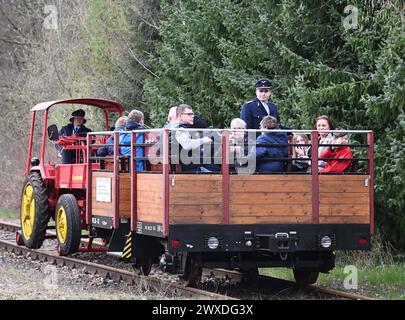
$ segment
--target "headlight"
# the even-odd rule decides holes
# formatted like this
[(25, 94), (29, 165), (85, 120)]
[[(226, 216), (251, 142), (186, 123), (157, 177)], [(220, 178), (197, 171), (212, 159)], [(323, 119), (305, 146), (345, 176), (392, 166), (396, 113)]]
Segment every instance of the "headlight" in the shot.
[(213, 250), (218, 248), (219, 244), (219, 242), (218, 238), (214, 237), (210, 237), (207, 242), (208, 247)]
[(321, 246), (324, 248), (329, 248), (331, 246), (332, 242), (331, 238), (328, 236), (323, 236), (321, 239)]

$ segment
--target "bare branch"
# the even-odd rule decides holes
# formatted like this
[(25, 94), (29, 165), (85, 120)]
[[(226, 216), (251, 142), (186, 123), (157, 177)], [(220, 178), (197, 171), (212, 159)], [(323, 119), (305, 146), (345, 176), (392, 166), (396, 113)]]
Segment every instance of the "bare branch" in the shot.
[(145, 65), (140, 61), (140, 60), (135, 54), (132, 49), (128, 46), (127, 47), (128, 51), (130, 54), (135, 60), (137, 62), (148, 72), (154, 76), (154, 77), (158, 78), (160, 77), (153, 72)]

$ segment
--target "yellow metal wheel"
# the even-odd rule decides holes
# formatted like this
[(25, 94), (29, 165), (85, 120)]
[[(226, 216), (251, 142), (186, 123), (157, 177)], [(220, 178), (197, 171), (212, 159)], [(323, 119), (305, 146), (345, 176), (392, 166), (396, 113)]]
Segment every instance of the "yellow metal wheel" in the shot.
[(22, 196), (21, 211), (21, 225), (23, 234), (26, 239), (30, 239), (33, 231), (35, 219), (35, 200), (33, 186), (28, 182), (24, 187)]
[(66, 213), (63, 207), (60, 207), (57, 212), (56, 224), (57, 228), (57, 233), (60, 244), (65, 244), (67, 237), (67, 220)]

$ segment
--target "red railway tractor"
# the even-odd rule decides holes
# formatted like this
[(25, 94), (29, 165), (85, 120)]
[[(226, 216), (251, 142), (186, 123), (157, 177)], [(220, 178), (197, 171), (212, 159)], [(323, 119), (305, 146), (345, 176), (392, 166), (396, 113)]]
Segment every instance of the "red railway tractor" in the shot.
[[(56, 229), (56, 237), (58, 241), (58, 249), (61, 254), (65, 255), (79, 251), (103, 251), (105, 248), (92, 248), (92, 240), (94, 236), (103, 237), (102, 231), (97, 235), (94, 229), (86, 235), (82, 235), (82, 230), (90, 228), (85, 219), (86, 197), (86, 184), (88, 148), (86, 138), (74, 135), (70, 136), (60, 136), (55, 123), (48, 126), (49, 116), (49, 110), (54, 107), (59, 107), (68, 105), (93, 107), (98, 108), (99, 112), (104, 118), (104, 128), (109, 131), (109, 121), (122, 115), (124, 110), (123, 106), (117, 102), (107, 100), (91, 98), (74, 99), (45, 102), (37, 104), (31, 109), (32, 113), (25, 178), (21, 198), (21, 230), (16, 235), (17, 243), (33, 249), (40, 248), (47, 236), (47, 229)], [(66, 150), (74, 150), (76, 157), (72, 164), (62, 164), (57, 161), (47, 161), (46, 156), (50, 154), (57, 155), (57, 150), (46, 150), (46, 146), (52, 146), (49, 141), (55, 142)], [(36, 117), (37, 113), (43, 113), (42, 136), (39, 153), (35, 155), (34, 146)], [(89, 237), (88, 247), (80, 248), (81, 238)], [(99, 168), (101, 163), (91, 163), (92, 170)], [(55, 220), (55, 226), (49, 226), (50, 219)], [(98, 141), (101, 147), (105, 139)]]

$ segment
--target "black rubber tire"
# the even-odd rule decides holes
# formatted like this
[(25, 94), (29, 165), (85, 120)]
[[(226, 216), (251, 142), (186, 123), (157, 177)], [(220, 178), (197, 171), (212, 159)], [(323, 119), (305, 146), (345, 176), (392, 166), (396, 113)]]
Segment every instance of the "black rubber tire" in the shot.
[(314, 284), (317, 280), (319, 275), (319, 271), (318, 268), (312, 267), (314, 268), (295, 268), (293, 269), (294, 277), (298, 286), (303, 287), (305, 287), (310, 284)]
[(24, 230), (24, 223), (22, 214), (24, 205), (23, 200), (24, 194), (28, 185), (32, 187), (33, 191), (35, 204), (34, 208), (34, 221), (31, 227), (32, 231), (31, 235), (27, 236), (22, 232), (21, 232), (22, 241), (27, 248), (33, 249), (37, 249), (41, 247), (45, 238), (47, 225), (50, 217), (48, 210), (48, 199), (47, 190), (45, 185), (41, 177), (38, 173), (34, 172), (29, 174), (24, 181), (24, 185), (21, 196), (20, 220), (22, 228), (22, 231)]
[[(78, 206), (77, 201), (74, 195), (70, 194), (64, 194), (60, 196), (56, 206), (55, 214), (56, 232), (58, 242), (59, 246), (59, 251), (60, 255), (68, 255), (76, 252), (79, 250), (81, 239), (81, 231), (82, 227), (80, 214), (80, 210)], [(59, 224), (58, 211), (63, 208), (66, 215), (66, 239), (60, 239), (59, 230)]]

